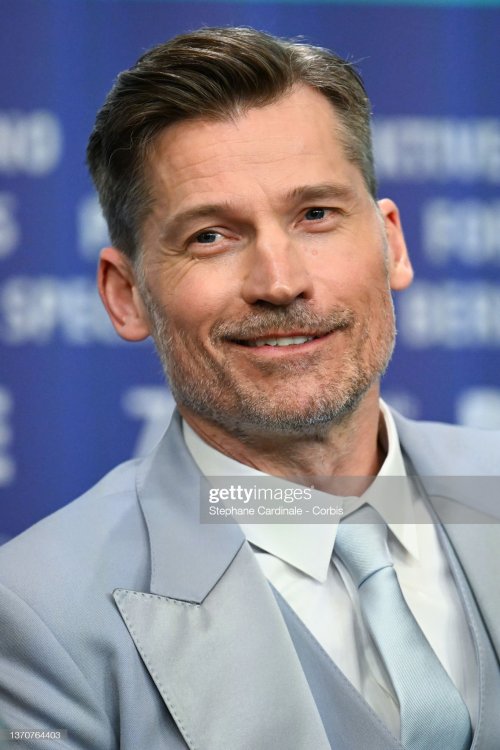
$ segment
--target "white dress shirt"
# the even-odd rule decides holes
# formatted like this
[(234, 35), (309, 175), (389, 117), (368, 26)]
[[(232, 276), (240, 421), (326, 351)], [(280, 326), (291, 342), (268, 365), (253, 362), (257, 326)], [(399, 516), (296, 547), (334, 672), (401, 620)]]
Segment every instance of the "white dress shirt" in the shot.
[[(400, 723), (398, 702), (389, 679), (361, 616), (357, 592), (344, 566), (333, 553), (337, 527), (336, 523), (301, 524), (297, 523), (273, 524), (240, 524), (248, 541), (254, 546), (257, 559), (266, 577), (290, 605), (323, 648), (394, 734), (399, 737)], [(403, 482), (398, 500), (399, 505), (396, 523), (392, 506), (370, 488), (359, 500), (347, 499), (344, 504), (344, 517), (365, 502), (372, 504), (389, 525), (389, 547), (404, 596), (422, 630), (465, 701), (474, 728), (477, 716), (478, 676), (473, 643), (455, 584), (426, 505), (413, 482)], [(183, 421), (183, 431), (186, 444), (202, 473), (208, 476), (262, 477), (266, 475), (223, 454), (210, 446)], [(387, 455), (378, 477), (406, 477), (406, 471), (393, 418), (387, 406), (381, 400), (380, 405), (387, 432)]]

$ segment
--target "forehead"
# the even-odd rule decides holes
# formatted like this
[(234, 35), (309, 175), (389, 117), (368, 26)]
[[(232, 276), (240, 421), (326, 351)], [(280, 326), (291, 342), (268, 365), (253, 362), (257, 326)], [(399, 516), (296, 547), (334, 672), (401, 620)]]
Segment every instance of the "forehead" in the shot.
[(211, 190), (228, 189), (243, 177), (249, 186), (258, 184), (263, 190), (271, 190), (275, 187), (293, 187), (293, 183), (302, 184), (310, 179), (315, 182), (333, 178), (353, 181), (353, 171), (358, 182), (363, 182), (358, 169), (347, 159), (345, 151), (346, 130), (332, 105), (322, 94), (306, 86), (300, 86), (273, 103), (262, 107), (252, 108), (230, 119), (219, 121), (198, 119), (177, 123), (164, 130), (157, 138), (151, 150), (148, 167), (148, 175), (155, 199), (168, 198), (184, 201)]

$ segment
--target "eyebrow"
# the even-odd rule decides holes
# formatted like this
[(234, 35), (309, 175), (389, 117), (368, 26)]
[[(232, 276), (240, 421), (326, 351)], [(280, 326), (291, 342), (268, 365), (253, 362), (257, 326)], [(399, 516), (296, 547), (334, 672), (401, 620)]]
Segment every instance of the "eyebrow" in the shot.
[(164, 222), (161, 234), (162, 239), (165, 239), (171, 235), (175, 235), (181, 232), (183, 227), (192, 221), (215, 216), (224, 215), (230, 213), (233, 208), (231, 202), (221, 202), (223, 203), (206, 204), (194, 207), (180, 212), (169, 218)]
[(285, 200), (290, 202), (299, 200), (302, 201), (312, 201), (328, 199), (353, 200), (356, 196), (356, 191), (348, 185), (337, 183), (322, 183), (317, 185), (307, 185), (295, 187), (286, 194)]
[[(322, 184), (297, 186), (285, 193), (281, 200), (285, 203), (306, 202), (314, 202), (324, 200), (332, 200), (353, 201), (356, 196), (356, 191), (348, 185), (337, 183), (320, 183)], [(227, 215), (234, 212), (235, 207), (229, 200), (218, 203), (204, 204), (182, 211), (167, 219), (163, 225), (161, 235), (163, 239), (180, 233), (185, 225), (200, 219)]]

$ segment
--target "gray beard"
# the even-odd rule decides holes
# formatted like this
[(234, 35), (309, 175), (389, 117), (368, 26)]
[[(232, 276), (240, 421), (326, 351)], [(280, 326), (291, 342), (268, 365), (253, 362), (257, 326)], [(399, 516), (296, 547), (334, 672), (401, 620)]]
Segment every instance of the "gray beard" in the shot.
[[(384, 373), (392, 355), (395, 337), (394, 313), (390, 291), (382, 302), (386, 309), (386, 335), (380, 340), (369, 342), (369, 331), (359, 332), (362, 342), (370, 347), (369, 366), (361, 367), (353, 354), (345, 363), (345, 368), (353, 374), (346, 385), (330, 384), (329, 388), (315, 394), (305, 410), (293, 411), (288, 404), (274, 403), (271, 408), (269, 398), (250, 393), (234, 380), (227, 368), (216, 367), (206, 352), (199, 352), (204, 371), (201, 377), (199, 365), (192, 367), (189, 357), (175, 358), (175, 348), (185, 337), (179, 332), (173, 332), (163, 310), (152, 297), (148, 289), (142, 288), (142, 296), (151, 320), (153, 338), (167, 379), (176, 402), (190, 411), (242, 439), (261, 433), (293, 436), (310, 435), (322, 436), (334, 425), (341, 424), (356, 408), (368, 390)], [(300, 304), (300, 311), (294, 315), (291, 306), (255, 313), (239, 324), (217, 324), (210, 333), (216, 338), (258, 337), (286, 322), (290, 328), (313, 327), (320, 322)], [(356, 326), (351, 312), (340, 310), (321, 320), (322, 330)], [(297, 371), (291, 362), (288, 366), (290, 374)], [(286, 378), (287, 364), (281, 370)], [(270, 363), (262, 363), (263, 372)]]

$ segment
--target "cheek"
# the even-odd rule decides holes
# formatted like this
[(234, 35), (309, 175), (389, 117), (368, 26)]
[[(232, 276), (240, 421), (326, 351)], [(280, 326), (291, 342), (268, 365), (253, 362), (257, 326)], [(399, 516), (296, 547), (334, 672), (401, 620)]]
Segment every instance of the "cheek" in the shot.
[(382, 291), (389, 291), (390, 287), (389, 282), (388, 271), (386, 266), (385, 255), (382, 248), (372, 248), (370, 252), (362, 256), (355, 264), (352, 269), (351, 281), (354, 289), (358, 288), (360, 296), (378, 297)]
[[(379, 299), (381, 292), (388, 290), (387, 276), (382, 269), (369, 269), (364, 265), (356, 262), (342, 265), (333, 263), (331, 269), (327, 271), (323, 270), (323, 274), (316, 287), (323, 290), (320, 297), (327, 301), (327, 305), (338, 305), (347, 307), (355, 311), (367, 313), (367, 309), (373, 302), (375, 298)], [(372, 312), (376, 313), (376, 309)]]
[(208, 264), (198, 262), (191, 270), (162, 293), (166, 312), (174, 326), (194, 335), (207, 335), (214, 323), (229, 318), (237, 300), (237, 291), (229, 274), (214, 273), (214, 269), (208, 268)]
[(362, 289), (368, 289), (373, 286), (382, 287), (388, 283), (383, 238), (377, 236), (373, 231), (368, 238), (362, 228), (356, 231), (357, 225), (354, 229), (346, 230), (333, 237), (327, 236), (321, 239), (324, 245), (319, 253), (310, 254), (310, 269), (320, 287), (326, 284), (331, 289), (333, 293), (337, 292), (353, 300)]

